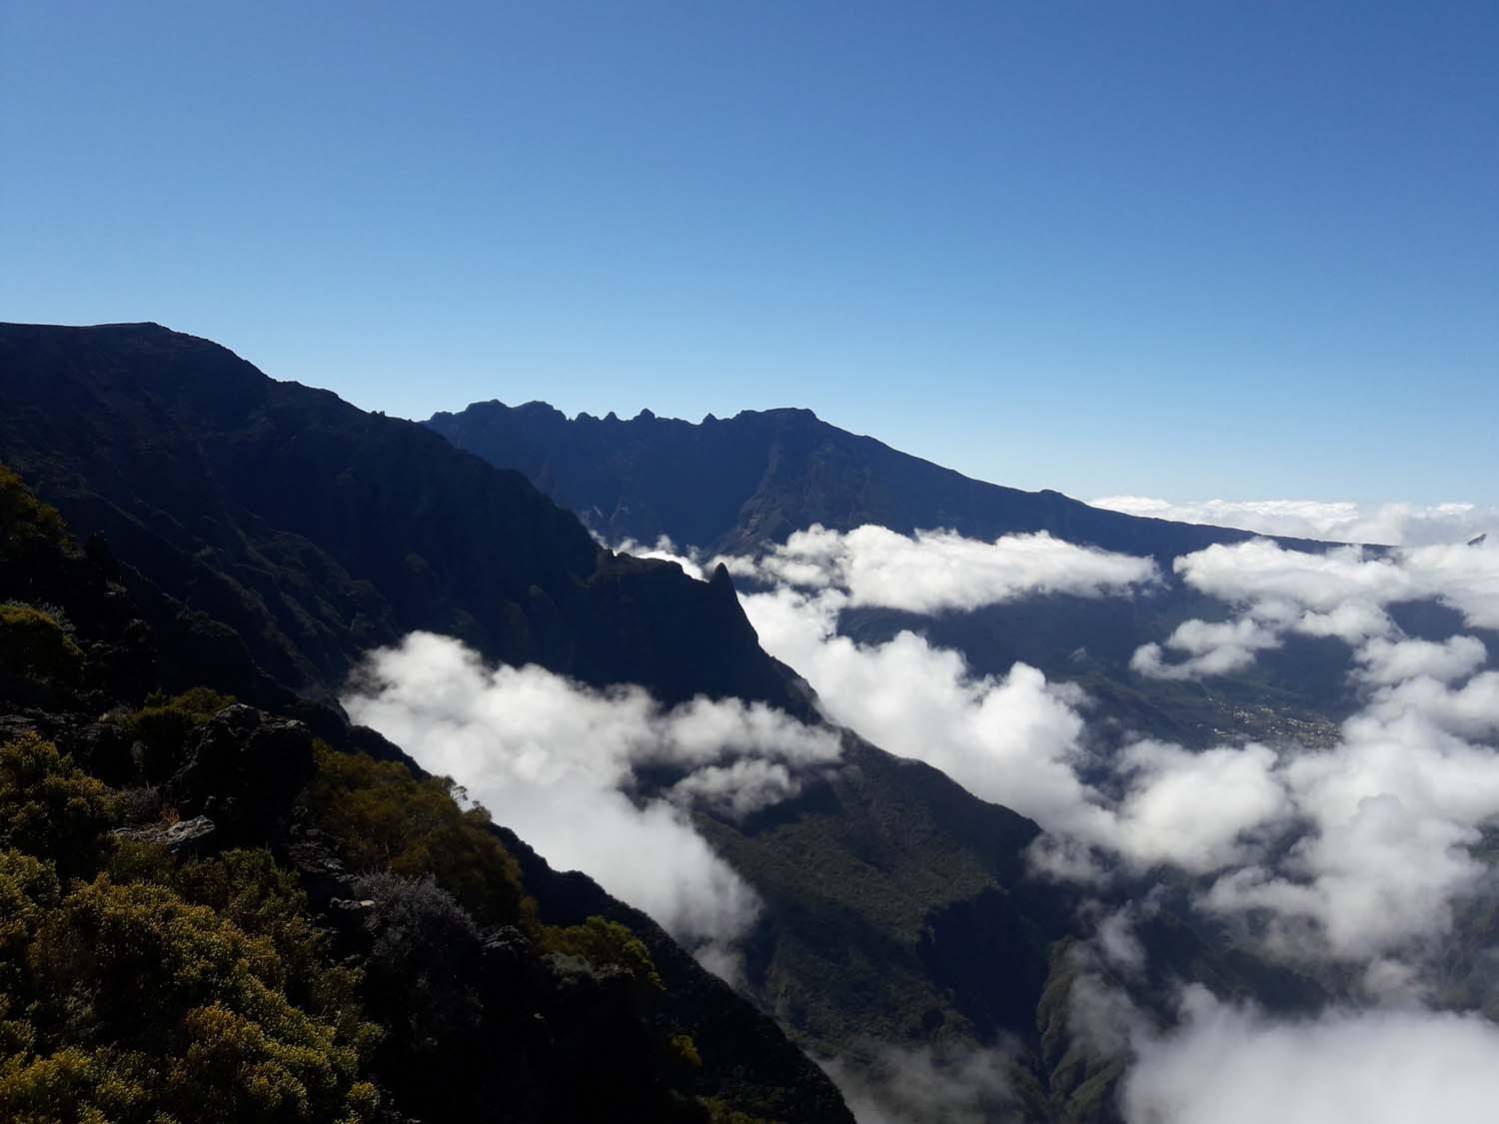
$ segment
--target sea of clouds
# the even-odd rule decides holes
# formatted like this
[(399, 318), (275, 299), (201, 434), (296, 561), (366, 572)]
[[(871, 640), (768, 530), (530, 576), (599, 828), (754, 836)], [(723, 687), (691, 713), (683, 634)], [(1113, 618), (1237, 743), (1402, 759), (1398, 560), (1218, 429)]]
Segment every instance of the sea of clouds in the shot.
[(1118, 495), (1088, 500), (1091, 505), (1133, 515), (1243, 529), (1262, 534), (1344, 543), (1390, 545), (1430, 545), (1465, 542), (1491, 531), (1499, 532), (1499, 509), (1461, 502), (1421, 505), (1402, 503), (1367, 504), (1302, 500), (1291, 500), (1174, 502), (1158, 498)]
[[(1494, 892), (1492, 869), (1473, 852), (1499, 814), (1499, 679), (1479, 631), (1499, 628), (1499, 543), (1418, 545), (1387, 551), (1298, 552), (1261, 539), (1179, 557), (1166, 575), (1151, 561), (1070, 544), (1041, 533), (978, 542), (941, 530), (906, 536), (872, 526), (845, 533), (813, 527), (756, 557), (706, 559), (663, 542), (631, 551), (675, 560), (696, 577), (722, 562), (745, 584), (740, 599), (765, 648), (809, 680), (827, 717), (892, 752), (928, 761), (979, 796), (1032, 816), (1045, 831), (1031, 853), (1036, 877), (1071, 880), (1105, 901), (1122, 880), (1137, 888), (1158, 876), (1188, 887), (1194, 908), (1231, 926), (1261, 956), (1349, 980), (1338, 1007), (1296, 1023), (1183, 987), (1178, 1018), (1162, 1026), (1133, 1006), (1127, 979), (1144, 969), (1131, 908), (1104, 913), (1088, 953), (1110, 970), (1084, 976), (1073, 997), (1076, 1033), (1110, 1041), (1134, 1058), (1121, 1096), (1130, 1123), (1264, 1119), (1393, 1121), (1454, 1115), (1493, 1102), (1499, 1031), (1478, 1016), (1442, 1010), (1438, 972), (1461, 903)], [(697, 805), (739, 815), (793, 795), (816, 770), (837, 767), (838, 736), (757, 705), (702, 701), (666, 711), (637, 689), (595, 692), (536, 669), (490, 668), (452, 639), (419, 634), (373, 656), (347, 701), (353, 717), (384, 732), (430, 769), (452, 775), (557, 865), (581, 867), (732, 976), (735, 944), (757, 914), (756, 895), (697, 835), (688, 812)], [(1236, 742), (1195, 749), (1142, 737), (1104, 743), (1090, 726), (1091, 699), (1078, 687), (1020, 662), (1000, 676), (975, 675), (962, 655), (907, 630), (882, 643), (860, 643), (838, 631), (844, 609), (873, 606), (918, 613), (955, 612), (1054, 592), (1092, 598), (1146, 596), (1171, 581), (1223, 602), (1228, 620), (1192, 620), (1136, 650), (1131, 672), (1141, 678), (1207, 678), (1241, 671), (1293, 633), (1341, 638), (1358, 704), (1332, 745)], [(953, 1106), (998, 1094), (1000, 1061), (886, 1055), (878, 1069), (843, 1075), (866, 1120), (902, 1119), (891, 1098), (938, 1088)], [(1409, 638), (1389, 610), (1415, 599), (1437, 599), (1459, 614), (1465, 630), (1440, 640)], [(1385, 1096), (1343, 1102), (1363, 1059), (1379, 1059)], [(669, 790), (642, 798), (634, 770), (664, 762), (682, 775)], [(878, 1073), (923, 1075), (878, 1088)], [(1273, 1089), (1273, 1113), (1252, 1097), (1255, 1088)], [(964, 1119), (961, 1109), (933, 1109), (931, 1119)]]

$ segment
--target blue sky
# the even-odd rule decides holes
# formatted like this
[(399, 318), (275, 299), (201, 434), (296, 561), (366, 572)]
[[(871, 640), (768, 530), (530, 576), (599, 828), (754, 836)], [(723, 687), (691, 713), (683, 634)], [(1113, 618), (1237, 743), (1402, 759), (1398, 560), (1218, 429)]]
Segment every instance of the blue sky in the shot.
[(85, 4), (4, 0), (0, 4), (0, 319), (73, 323), (150, 319), (225, 343), (275, 376), (332, 388), (358, 405), (412, 417), (482, 399), (547, 399), (565, 410), (689, 416), (790, 404), (988, 480), (1073, 493), (1499, 502), (1499, 5), (1488, 3), (783, 3)]

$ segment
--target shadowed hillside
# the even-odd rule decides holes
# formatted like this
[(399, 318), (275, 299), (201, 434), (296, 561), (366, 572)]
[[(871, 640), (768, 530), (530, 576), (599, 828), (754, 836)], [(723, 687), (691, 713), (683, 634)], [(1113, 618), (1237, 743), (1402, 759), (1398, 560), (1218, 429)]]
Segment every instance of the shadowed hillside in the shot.
[(579, 512), (606, 538), (651, 541), (665, 533), (679, 545), (726, 553), (751, 549), (816, 523), (844, 531), (870, 522), (902, 533), (941, 527), (979, 538), (1045, 530), (1066, 540), (1163, 560), (1217, 543), (1254, 538), (1249, 532), (1136, 517), (1092, 507), (1053, 491), (1028, 492), (978, 481), (833, 426), (805, 409), (747, 410), (729, 419), (707, 418), (699, 424), (642, 413), (629, 420), (581, 415), (574, 419), (539, 401), (516, 407), (493, 401), (476, 403), (457, 413), (438, 413), (424, 424), (497, 466), (520, 470), (556, 501)]
[(80, 328), (0, 325), (0, 455), (84, 534), (103, 533), (120, 559), (138, 567), (185, 604), (233, 627), (269, 676), (298, 689), (337, 687), (361, 652), (419, 628), (458, 636), (495, 660), (539, 663), (591, 683), (641, 682), (669, 703), (701, 693), (740, 695), (795, 707), (782, 676), (759, 649), (728, 585), (691, 582), (673, 568), (615, 556), (600, 550), (579, 523), (515, 473), (497, 472), (415, 424), (361, 411), (328, 392), (271, 380), (223, 347), (150, 324)]

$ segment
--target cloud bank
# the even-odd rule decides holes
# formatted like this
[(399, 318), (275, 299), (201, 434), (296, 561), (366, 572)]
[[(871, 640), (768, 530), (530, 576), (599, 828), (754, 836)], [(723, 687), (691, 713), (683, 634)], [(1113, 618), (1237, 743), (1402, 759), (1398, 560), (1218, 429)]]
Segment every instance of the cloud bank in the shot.
[[(1146, 676), (1181, 679), (1228, 673), (1248, 666), (1260, 651), (1278, 647), (1288, 633), (1338, 637), (1352, 645), (1375, 638), (1398, 639), (1398, 631), (1387, 610), (1396, 603), (1433, 599), (1459, 612), (1470, 628), (1499, 629), (1499, 538), (1477, 545), (1415, 547), (1378, 555), (1353, 546), (1316, 553), (1287, 549), (1267, 539), (1229, 545), (1220, 544), (1174, 559), (1173, 569), (1188, 586), (1232, 605), (1238, 614), (1229, 622), (1186, 621), (1163, 642), (1145, 644), (1133, 655), (1132, 669)], [(1165, 648), (1179, 654), (1175, 661), (1165, 658)]]
[(848, 604), (926, 613), (977, 608), (1034, 594), (1065, 593), (1091, 597), (1128, 593), (1159, 578), (1153, 560), (1071, 544), (1044, 532), (1004, 536), (992, 542), (969, 539), (950, 531), (918, 531), (909, 537), (872, 524), (844, 533), (813, 525), (758, 558), (721, 558), (733, 574), (767, 583), (814, 589), (834, 588), (847, 594)]
[[(1361, 702), (1330, 744), (1222, 744), (1195, 751), (1159, 740), (1099, 735), (1086, 693), (1020, 662), (1003, 675), (976, 675), (963, 658), (910, 631), (872, 645), (839, 634), (840, 613), (865, 603), (935, 614), (1050, 591), (1125, 597), (1151, 580), (1121, 569), (1107, 582), (1087, 552), (1036, 552), (1051, 568), (996, 571), (962, 561), (987, 543), (950, 553), (940, 536), (837, 536), (817, 531), (790, 548), (738, 566), (758, 583), (740, 598), (766, 649), (807, 676), (828, 715), (890, 751), (932, 763), (977, 795), (1030, 815), (1046, 830), (1032, 853), (1039, 874), (1091, 882), (1100, 895), (1167, 886), (1228, 927), (1241, 947), (1319, 973), (1349, 1006), (1294, 1024), (1187, 989), (1176, 1030), (1158, 1032), (1116, 983), (1142, 974), (1148, 953), (1129, 928), (1132, 906), (1101, 914), (1092, 937), (1098, 968), (1083, 974), (1071, 1000), (1074, 1026), (1085, 1027), (1099, 1050), (1138, 1054), (1124, 1097), (1131, 1124), (1179, 1121), (1410, 1119), (1491, 1102), (1482, 1069), (1497, 1061), (1493, 1028), (1474, 1017), (1431, 1013), (1459, 909), (1496, 889), (1490, 864), (1476, 850), (1499, 824), (1499, 673), (1485, 670), (1489, 653), (1477, 635), (1414, 640), (1399, 629), (1390, 610), (1401, 602), (1431, 598), (1450, 606), (1472, 630), (1499, 626), (1499, 551), (1491, 544), (1300, 552), (1263, 540), (1210, 548), (1175, 560), (1179, 580), (1231, 607), (1229, 620), (1187, 622), (1135, 654), (1137, 671), (1183, 679), (1239, 670), (1295, 634), (1340, 637), (1347, 645), (1347, 680)], [(1389, 1063), (1392, 1097), (1365, 1104), (1347, 1090), (1368, 1074), (1354, 1068), (1360, 1055)], [(872, 1120), (900, 1119), (899, 1087), (851, 1086)], [(965, 1095), (959, 1070), (948, 1070), (954, 1096)], [(1260, 1088), (1274, 1088), (1269, 1112)]]
[[(487, 667), (477, 654), (452, 638), (416, 631), (395, 646), (373, 651), (343, 701), (352, 718), (385, 734), (431, 772), (452, 777), (557, 867), (585, 870), (613, 894), (647, 912), (683, 943), (700, 950), (713, 965), (723, 967), (730, 947), (754, 920), (760, 905), (752, 889), (716, 855), (693, 827), (687, 810), (704, 805), (724, 814), (740, 815), (797, 794), (808, 771), (830, 767), (840, 755), (840, 741), (832, 730), (809, 727), (762, 704), (698, 699), (667, 711), (640, 688), (591, 689), (536, 667)], [(683, 776), (665, 795), (645, 799), (636, 791), (635, 770), (643, 766), (667, 766)]]
[(1199, 502), (1176, 503), (1161, 499), (1122, 495), (1091, 499), (1090, 505), (1132, 515), (1242, 529), (1269, 535), (1337, 542), (1390, 545), (1427, 545), (1461, 543), (1491, 531), (1499, 532), (1499, 508), (1463, 503), (1446, 503), (1428, 506), (1394, 503), (1376, 505), (1298, 500), (1230, 501), (1218, 499)]
[(1491, 1118), (1499, 1101), (1499, 1028), (1478, 1015), (1406, 1010), (1370, 1012), (1331, 1012), (1307, 1022), (1274, 1022), (1252, 1009), (1222, 1004), (1198, 986), (1183, 995), (1183, 1028), (1161, 1038), (1144, 1041), (1123, 1089), (1124, 1112), (1130, 1124), (1323, 1124), (1334, 1121), (1357, 1121), (1361, 1124), (1407, 1124), (1412, 1121), (1477, 1121)]

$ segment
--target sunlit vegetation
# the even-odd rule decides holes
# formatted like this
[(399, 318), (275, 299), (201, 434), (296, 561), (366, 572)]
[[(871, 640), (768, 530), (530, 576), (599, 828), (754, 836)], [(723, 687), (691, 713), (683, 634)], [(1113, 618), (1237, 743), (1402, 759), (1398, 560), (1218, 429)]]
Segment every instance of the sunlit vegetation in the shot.
[[(542, 934), (541, 945), (547, 951), (580, 957), (601, 970), (619, 973), (649, 988), (663, 990), (664, 986), (644, 944), (625, 926), (594, 915), (581, 925), (549, 928)], [(687, 1053), (674, 1038), (673, 1046), (680, 1053)], [(695, 1058), (697, 1050), (693, 1046), (689, 1052)], [(690, 1047), (691, 1039), (680, 1035)]]
[(377, 762), (365, 756), (339, 753), (322, 743), (317, 746), (318, 771), (304, 798), (318, 826), (338, 840), (340, 856), (351, 873), (368, 874), (386, 871), (411, 878), (430, 875), (480, 923), (512, 923), (527, 920), (535, 908), (527, 903), (516, 863), (489, 831), (490, 817), (481, 806), (459, 807), (460, 790), (448, 778), (416, 778), (398, 762)]

